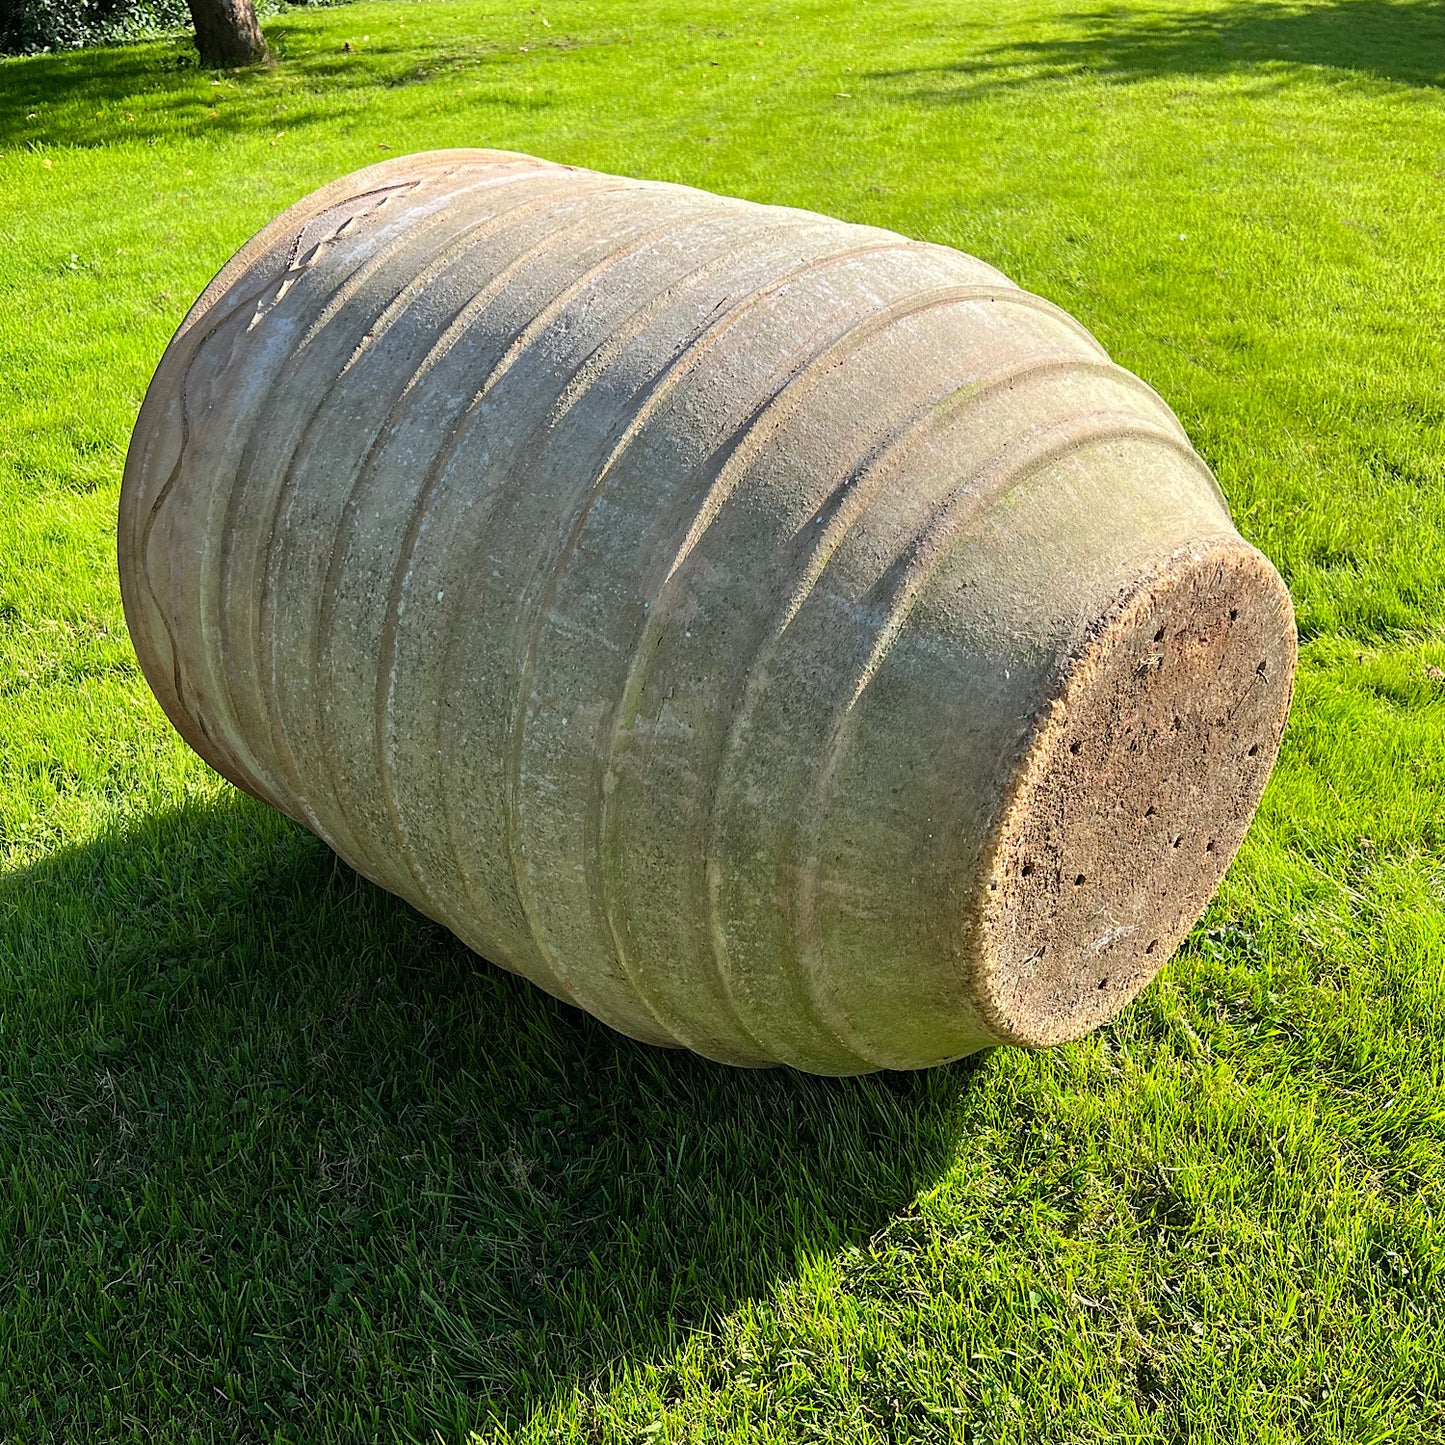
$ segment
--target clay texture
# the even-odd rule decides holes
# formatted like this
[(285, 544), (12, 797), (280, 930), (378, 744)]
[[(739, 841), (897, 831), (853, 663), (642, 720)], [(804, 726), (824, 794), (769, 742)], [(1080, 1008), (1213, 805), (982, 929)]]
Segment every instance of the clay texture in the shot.
[(740, 1064), (776, 1063), (831, 1074), (932, 1065), (1002, 1040), (1036, 1047), (1083, 1034), (1138, 993), (1198, 917), (1241, 841), (1276, 754), (1290, 693), (1296, 638), (1283, 582), (1234, 529), (1218, 487), (1167, 406), (1067, 316), (975, 258), (877, 229), (493, 151), (399, 157), (345, 178), (292, 207), (245, 246), (198, 300), (166, 352), (141, 410), (122, 487), (118, 554), (127, 619), (145, 675), (177, 729), (219, 773), (308, 826), (359, 871), (447, 926), (476, 951), (635, 1037)]

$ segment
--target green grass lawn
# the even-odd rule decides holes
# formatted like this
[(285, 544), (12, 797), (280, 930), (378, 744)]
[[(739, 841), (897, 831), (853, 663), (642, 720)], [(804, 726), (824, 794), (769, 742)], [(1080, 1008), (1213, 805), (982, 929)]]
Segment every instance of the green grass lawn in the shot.
[[(177, 40), (0, 65), (0, 1441), (516, 1439), (530, 1441), (1445, 1441), (1445, 10), (1431, 0), (1080, 6), (1081, 0), (807, 0), (699, 5), (436, 0), (290, 12), (268, 26), (280, 65), (255, 75), (198, 73)], [(734, 1071), (631, 1043), (493, 968), (338, 864), (316, 839), (222, 785), (175, 738), (140, 678), (122, 621), (112, 552), (122, 454), (142, 393), (169, 335), (207, 279), (255, 228), (314, 186), (389, 153), (473, 143), (826, 211), (971, 250), (1072, 312), (1171, 402), (1220, 477), (1242, 529), (1284, 572), (1297, 604), (1303, 650), (1293, 719), (1258, 821), (1209, 914), (1156, 984), (1109, 1029), (1047, 1055), (1004, 1050), (924, 1075), (841, 1081)]]

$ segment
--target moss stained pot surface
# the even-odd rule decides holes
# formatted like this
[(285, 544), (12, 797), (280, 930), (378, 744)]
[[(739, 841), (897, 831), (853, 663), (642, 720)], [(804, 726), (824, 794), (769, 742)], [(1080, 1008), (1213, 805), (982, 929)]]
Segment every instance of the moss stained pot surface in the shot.
[(1166, 405), (1065, 314), (963, 253), (824, 217), (482, 150), (401, 156), (342, 179), (293, 206), (244, 247), (193, 307), (162, 360), (136, 425), (122, 492), (118, 550), (127, 619), (146, 677), (178, 730), (224, 776), (310, 827), (355, 868), (455, 931), (471, 948), (633, 1036), (739, 1064), (786, 1063), (823, 1074), (928, 1066), (1000, 1041), (1039, 1047), (1083, 1035), (1137, 995), (1199, 916), (1240, 844), (1274, 762), (1291, 693), (1296, 632), (1282, 579), (1234, 529), (1218, 486)]

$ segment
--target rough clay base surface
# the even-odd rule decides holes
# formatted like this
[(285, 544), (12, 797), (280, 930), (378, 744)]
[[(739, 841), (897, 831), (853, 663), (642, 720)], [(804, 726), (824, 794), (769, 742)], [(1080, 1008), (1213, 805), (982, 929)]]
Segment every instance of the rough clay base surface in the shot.
[(1170, 560), (1102, 621), (1074, 663), (1017, 773), (983, 872), (976, 986), (987, 1022), (1007, 1041), (1037, 1048), (1080, 1037), (1114, 1015), (1143, 989), (1198, 919), (1242, 840), (1275, 760), (1290, 698), (1295, 658), (1295, 635), (1288, 596), (1278, 575), (1254, 549), (1234, 540), (1194, 547)]

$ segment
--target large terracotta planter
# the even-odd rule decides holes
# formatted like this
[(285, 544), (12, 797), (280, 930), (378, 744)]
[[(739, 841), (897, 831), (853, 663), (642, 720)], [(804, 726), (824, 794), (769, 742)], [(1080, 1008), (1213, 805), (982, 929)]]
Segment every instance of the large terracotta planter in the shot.
[(1274, 568), (1236, 533), (1216, 483), (1165, 404), (1067, 316), (972, 257), (875, 229), (491, 151), (399, 157), (305, 198), (250, 241), (201, 296), (164, 356), (138, 419), (122, 491), (119, 550), (126, 614), (144, 672), (173, 723), (212, 767), (313, 830), (355, 868), (450, 928), (476, 951), (633, 1036), (741, 1064), (783, 1062), (825, 1074), (930, 1065), (999, 1041), (1042, 1046), (1084, 1034), (1138, 993), (1200, 914), (1242, 838), (1276, 754), (1290, 693), (1295, 641), (1289, 598)]

